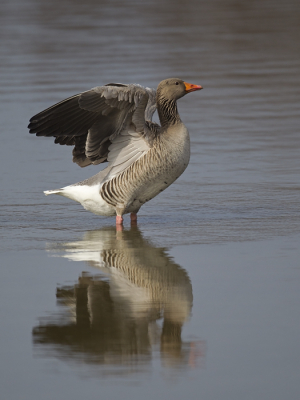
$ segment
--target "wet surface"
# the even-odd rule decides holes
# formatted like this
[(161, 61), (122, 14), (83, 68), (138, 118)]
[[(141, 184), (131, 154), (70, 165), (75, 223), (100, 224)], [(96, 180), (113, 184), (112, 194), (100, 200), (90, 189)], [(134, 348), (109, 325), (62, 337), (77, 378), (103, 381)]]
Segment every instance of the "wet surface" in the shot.
[[(200, 1), (178, 2), (58, 1), (16, 1), (2, 1), (0, 18), (1, 166), (0, 230), (1, 272), (0, 397), (7, 399), (40, 399), (67, 398), (152, 398), (299, 399), (299, 352), (300, 166), (299, 160), (300, 140), (300, 7), (297, 1)], [(115, 232), (113, 219), (94, 216), (69, 199), (43, 196), (43, 191), (77, 182), (95, 174), (100, 166), (81, 169), (72, 163), (70, 147), (54, 145), (53, 140), (29, 135), (26, 127), (31, 116), (62, 99), (90, 88), (110, 82), (138, 83), (155, 88), (160, 80), (174, 76), (205, 87), (202, 91), (189, 94), (178, 102), (180, 116), (191, 133), (192, 153), (189, 167), (176, 183), (140, 209), (138, 228), (130, 227), (126, 217), (124, 232)]]
[[(190, 317), (193, 299), (191, 282), (186, 272), (167, 255), (165, 249), (155, 247), (145, 240), (138, 228), (116, 233), (115, 227), (86, 232), (82, 240), (62, 244), (48, 249), (50, 255), (63, 257), (73, 261), (85, 261), (88, 265), (101, 270), (101, 275), (93, 275), (83, 272), (75, 285), (58, 287), (56, 295), (61, 309), (60, 317), (52, 316), (33, 330), (34, 342), (42, 352), (44, 345), (48, 345), (49, 355), (53, 354), (53, 349), (57, 350), (57, 356), (66, 358), (70, 361), (84, 361), (88, 364), (104, 364), (112, 374), (118, 374), (122, 372), (141, 373), (151, 362), (154, 352), (160, 353), (163, 361), (168, 365), (181, 367), (195, 362), (197, 354), (201, 354), (195, 341), (183, 343), (181, 337), (183, 325)], [(103, 373), (107, 372), (105, 367)]]

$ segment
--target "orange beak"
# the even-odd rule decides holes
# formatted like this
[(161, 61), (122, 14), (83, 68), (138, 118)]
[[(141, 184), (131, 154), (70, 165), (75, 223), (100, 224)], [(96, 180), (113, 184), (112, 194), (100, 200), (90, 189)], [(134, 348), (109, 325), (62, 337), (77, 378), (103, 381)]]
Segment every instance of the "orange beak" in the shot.
[(185, 87), (186, 91), (186, 93), (190, 93), (190, 92), (203, 89), (203, 87), (199, 85), (189, 84), (191, 83), (184, 82)]

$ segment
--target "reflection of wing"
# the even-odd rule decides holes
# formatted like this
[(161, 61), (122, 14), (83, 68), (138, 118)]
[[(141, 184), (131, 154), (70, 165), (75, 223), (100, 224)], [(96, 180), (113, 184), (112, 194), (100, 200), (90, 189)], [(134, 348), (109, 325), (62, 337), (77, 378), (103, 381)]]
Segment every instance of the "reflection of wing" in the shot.
[[(192, 303), (192, 286), (186, 271), (172, 261), (167, 255), (164, 249), (155, 247), (145, 240), (137, 228), (117, 233), (114, 227), (100, 230), (87, 232), (82, 240), (49, 247), (52, 255), (65, 257), (73, 261), (84, 261), (97, 268), (101, 275), (93, 276), (83, 273), (76, 285), (69, 287), (60, 287), (57, 292), (59, 303), (63, 308), (62, 317), (57, 320), (57, 315), (46, 323), (34, 328), (33, 333), (35, 345), (50, 344), (50, 353), (53, 357), (53, 351), (59, 349), (59, 355), (63, 354), (65, 358), (79, 358), (92, 363), (125, 365), (133, 372), (140, 371), (142, 365), (148, 364), (152, 356), (152, 344), (160, 344), (161, 354), (165, 366), (189, 363), (191, 344), (182, 342), (181, 337), (182, 326), (190, 314)], [(163, 324), (161, 329), (156, 321), (163, 317)]]
[(92, 164), (97, 164), (107, 161), (109, 152), (115, 149), (114, 139), (122, 132), (128, 133), (129, 127), (139, 138), (141, 143), (151, 140), (151, 129), (148, 129), (149, 123), (145, 124), (147, 119), (151, 120), (156, 107), (154, 90), (135, 84), (124, 85), (111, 83), (105, 86), (96, 87), (90, 90), (71, 97), (56, 104), (31, 118), (29, 126), (30, 133), (34, 133), (38, 136), (55, 137), (55, 142), (64, 145), (74, 145), (73, 154), (73, 161), (82, 167)]

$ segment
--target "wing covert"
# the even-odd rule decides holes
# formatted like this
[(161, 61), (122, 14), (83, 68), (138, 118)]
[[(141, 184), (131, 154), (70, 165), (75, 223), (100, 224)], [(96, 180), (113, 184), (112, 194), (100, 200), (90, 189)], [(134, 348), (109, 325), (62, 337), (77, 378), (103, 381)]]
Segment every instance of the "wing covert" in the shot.
[(113, 141), (120, 133), (128, 128), (132, 122), (133, 115), (136, 126), (136, 130), (141, 131), (145, 124), (145, 110), (147, 106), (149, 95), (149, 89), (136, 84), (130, 84), (128, 85), (111, 83), (105, 86), (96, 87), (88, 91), (76, 95), (66, 99), (54, 105), (39, 113), (30, 119), (29, 127), (30, 133), (35, 133), (36, 136), (55, 137), (55, 142), (64, 145), (74, 145), (73, 154), (73, 161), (82, 167), (92, 164), (97, 164), (107, 161), (108, 154), (110, 146)]

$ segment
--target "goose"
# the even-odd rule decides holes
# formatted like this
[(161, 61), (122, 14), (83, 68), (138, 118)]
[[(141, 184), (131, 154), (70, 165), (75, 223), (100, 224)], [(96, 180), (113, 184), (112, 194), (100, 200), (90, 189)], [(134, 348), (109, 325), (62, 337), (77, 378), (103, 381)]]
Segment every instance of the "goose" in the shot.
[[(188, 93), (202, 89), (202, 86), (191, 84), (177, 78), (169, 78), (160, 82), (156, 90), (136, 84), (111, 83), (96, 87), (68, 98), (52, 106), (32, 117), (28, 126), (30, 132), (37, 136), (54, 137), (57, 144), (73, 146), (73, 162), (82, 167), (108, 162), (107, 167), (88, 179), (59, 189), (44, 191), (45, 195), (55, 194), (63, 196), (78, 202), (87, 210), (97, 215), (116, 216), (116, 225), (123, 225), (123, 214), (131, 213), (131, 223), (136, 223), (138, 210), (147, 202), (171, 185), (186, 170), (190, 157), (190, 142), (188, 130), (182, 122), (177, 109), (177, 100)], [(157, 108), (160, 124), (152, 122), (152, 117)]]

